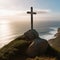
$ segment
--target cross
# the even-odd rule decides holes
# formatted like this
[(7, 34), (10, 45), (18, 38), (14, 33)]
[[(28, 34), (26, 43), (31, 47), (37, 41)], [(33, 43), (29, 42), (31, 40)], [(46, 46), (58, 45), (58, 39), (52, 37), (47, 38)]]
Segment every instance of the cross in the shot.
[(31, 14), (31, 30), (33, 30), (33, 14), (36, 14), (36, 12), (33, 12), (33, 7), (31, 7), (31, 12), (27, 11), (29, 12), (26, 13)]

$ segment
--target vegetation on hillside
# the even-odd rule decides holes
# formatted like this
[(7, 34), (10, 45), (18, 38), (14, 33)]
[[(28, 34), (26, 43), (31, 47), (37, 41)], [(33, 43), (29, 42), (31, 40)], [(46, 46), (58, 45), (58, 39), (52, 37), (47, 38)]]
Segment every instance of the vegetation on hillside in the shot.
[(16, 57), (20, 55), (24, 55), (25, 52), (27, 47), (28, 47), (29, 43), (27, 41), (23, 40), (15, 40), (9, 43), (9, 44), (5, 46), (1, 49), (0, 50), (0, 60), (9, 60)]

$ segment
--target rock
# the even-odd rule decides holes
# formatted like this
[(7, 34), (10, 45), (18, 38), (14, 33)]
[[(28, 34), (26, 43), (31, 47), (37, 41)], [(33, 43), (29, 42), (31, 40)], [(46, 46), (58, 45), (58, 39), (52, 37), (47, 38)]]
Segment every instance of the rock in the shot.
[(37, 31), (33, 29), (34, 30), (29, 30), (23, 34), (23, 35), (16, 38), (15, 40), (20, 40), (21, 39), (29, 41), (31, 41), (39, 37), (39, 35)]
[(55, 35), (56, 37), (60, 37), (60, 28), (58, 28), (58, 30), (56, 34)]
[(60, 28), (58, 28), (58, 32), (60, 33)]
[(27, 55), (31, 57), (37, 56), (38, 54), (42, 54), (41, 55), (45, 53), (48, 47), (48, 42), (47, 41), (43, 39), (38, 38), (34, 40), (30, 45), (27, 50)]
[(25, 31), (24, 36), (25, 36), (27, 40), (33, 40), (39, 37), (39, 35), (37, 31), (35, 30), (30, 30), (26, 32)]
[(27, 55), (32, 57), (38, 55), (39, 53), (42, 54), (46, 52), (48, 46), (48, 42), (46, 40), (39, 38), (39, 35), (37, 31), (33, 29), (34, 30), (28, 30), (28, 31), (24, 33), (25, 34), (15, 39), (17, 40), (21, 40), (22, 39), (27, 41), (31, 43), (30, 44), (28, 48), (27, 49), (26, 53)]

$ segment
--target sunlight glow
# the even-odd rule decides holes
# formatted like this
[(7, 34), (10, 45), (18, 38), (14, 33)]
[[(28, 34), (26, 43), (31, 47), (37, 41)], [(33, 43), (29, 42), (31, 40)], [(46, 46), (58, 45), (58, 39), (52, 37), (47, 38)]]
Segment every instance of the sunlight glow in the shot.
[(4, 16), (13, 15), (17, 13), (14, 11), (8, 10), (0, 9), (0, 16)]
[[(14, 37), (16, 37), (16, 35), (12, 35), (12, 33), (11, 32), (12, 32), (11, 28), (9, 24), (7, 24), (6, 23), (5, 24), (4, 23), (0, 25), (0, 27), (1, 29), (0, 29), (0, 48), (2, 48), (5, 45), (12, 41)], [(11, 36), (12, 35), (12, 36)], [(9, 36), (9, 37), (8, 37)]]
[(0, 25), (1, 24), (9, 23), (12, 22), (7, 19), (1, 19), (0, 21)]

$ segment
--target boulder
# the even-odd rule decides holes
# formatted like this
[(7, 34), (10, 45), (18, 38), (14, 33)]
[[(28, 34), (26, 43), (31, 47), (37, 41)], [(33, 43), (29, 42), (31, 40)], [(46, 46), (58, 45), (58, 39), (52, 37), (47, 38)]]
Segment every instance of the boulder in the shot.
[(33, 40), (39, 37), (39, 35), (37, 31), (35, 30), (30, 30), (26, 32), (25, 31), (24, 36), (25, 36), (27, 40)]
[(48, 47), (48, 42), (46, 40), (38, 38), (36, 38), (29, 46), (26, 53), (27, 53), (28, 56), (33, 57), (38, 56), (36, 55), (41, 55), (45, 53)]
[(34, 30), (29, 30), (23, 34), (23, 35), (16, 38), (15, 40), (20, 40), (21, 39), (29, 41), (31, 41), (39, 37), (39, 35), (37, 31), (33, 29)]

